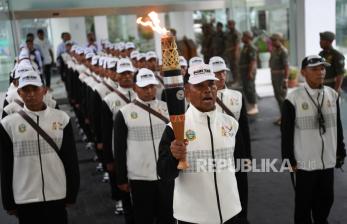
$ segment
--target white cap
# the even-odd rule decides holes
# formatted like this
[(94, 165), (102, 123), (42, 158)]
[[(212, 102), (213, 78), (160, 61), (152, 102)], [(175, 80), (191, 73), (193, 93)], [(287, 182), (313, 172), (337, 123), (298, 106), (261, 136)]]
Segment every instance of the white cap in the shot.
[(179, 56), (179, 62), (180, 66), (184, 66), (187, 67), (188, 66), (187, 61), (183, 56)]
[(106, 57), (100, 57), (98, 62), (98, 66), (103, 67), (104, 64), (106, 60)]
[(16, 67), (15, 65), (15, 69), (13, 74), (13, 78), (15, 79), (19, 78), (26, 73), (30, 71), (35, 71), (34, 67), (32, 65), (29, 61), (25, 60), (27, 61), (22, 61), (18, 64), (17, 65)]
[(190, 74), (188, 82), (191, 84), (195, 85), (208, 80), (218, 80), (215, 76), (215, 75), (211, 70), (209, 65), (203, 63), (201, 64), (195, 65), (191, 67), (189, 67), (188, 72), (189, 76)]
[(138, 53), (137, 57), (137, 61), (138, 61), (142, 59), (146, 59), (146, 54), (144, 53)]
[(146, 61), (151, 60), (149, 59), (155, 58), (156, 60), (157, 56), (156, 53), (153, 51), (148, 51), (146, 54)]
[(137, 57), (139, 53), (139, 51), (135, 50), (131, 52), (130, 57), (132, 59), (137, 59)]
[(85, 52), (83, 48), (81, 47), (77, 47), (75, 50), (76, 54), (81, 55), (79, 54), (84, 54)]
[(13, 79), (15, 79), (19, 78), (19, 75), (16, 74), (17, 66), (18, 68), (18, 63), (15, 63), (14, 67), (13, 68), (10, 73), (10, 77)]
[(152, 84), (154, 85), (158, 85), (159, 83), (154, 74), (152, 71), (146, 68), (141, 68), (138, 72), (136, 76), (136, 85), (140, 87), (144, 87)]
[(225, 71), (229, 71), (231, 70), (227, 68), (225, 63), (224, 59), (218, 56), (215, 56), (211, 58), (210, 57), (209, 64), (210, 65), (212, 72), (216, 73), (215, 72)]
[(93, 65), (97, 65), (99, 61), (100, 57), (99, 55), (95, 55), (92, 57), (91, 64)]
[(122, 73), (126, 71), (134, 72), (134, 69), (131, 61), (129, 60), (131, 59), (126, 58), (123, 58), (119, 59), (119, 60), (117, 64), (117, 73)]
[(106, 68), (109, 69), (115, 68), (117, 64), (118, 60), (117, 58), (110, 58), (107, 60), (107, 64)]
[(29, 58), (29, 50), (25, 47), (23, 48), (22, 48), (19, 54), (18, 59), (21, 60), (25, 58)]
[(71, 52), (75, 52), (78, 47), (77, 45), (73, 45), (70, 50)]
[(19, 79), (19, 83), (18, 88), (22, 88), (29, 85), (40, 86), (44, 85), (43, 84), (39, 74), (36, 71), (32, 70), (28, 70), (21, 75)]
[(118, 45), (118, 50), (121, 51), (125, 50), (125, 43), (123, 42), (119, 42)]
[(105, 44), (104, 42), (104, 47), (108, 49), (113, 48), (113, 46), (110, 42), (106, 42)]
[(96, 55), (92, 52), (90, 52), (86, 54), (85, 57), (86, 59), (90, 59), (94, 57)]
[(125, 45), (125, 49), (135, 48), (134, 49), (136, 48), (134, 43), (132, 42), (127, 42)]
[(192, 57), (189, 61), (189, 65), (190, 67), (193, 66), (201, 64), (204, 64), (204, 62), (202, 58), (200, 57)]

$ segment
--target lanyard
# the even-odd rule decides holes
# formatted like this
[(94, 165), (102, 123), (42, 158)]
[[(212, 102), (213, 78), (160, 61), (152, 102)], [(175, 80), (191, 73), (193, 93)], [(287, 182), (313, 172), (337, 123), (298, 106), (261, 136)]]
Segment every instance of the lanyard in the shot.
[(323, 134), (326, 132), (325, 121), (322, 111), (322, 107), (324, 102), (324, 99), (325, 93), (323, 89), (323, 93), (321, 103), (319, 103), (319, 99), (320, 93), (318, 93), (317, 100), (317, 104), (309, 93), (307, 89), (305, 87), (305, 90), (311, 100), (317, 109), (318, 115), (318, 122), (320, 130), (320, 133)]

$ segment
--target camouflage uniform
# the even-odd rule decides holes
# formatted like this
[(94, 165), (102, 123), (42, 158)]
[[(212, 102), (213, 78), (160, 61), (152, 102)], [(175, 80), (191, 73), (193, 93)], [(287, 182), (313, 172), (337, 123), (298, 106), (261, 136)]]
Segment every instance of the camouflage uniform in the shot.
[(212, 56), (218, 56), (223, 57), (224, 55), (225, 46), (224, 39), (225, 41), (225, 36), (223, 32), (215, 32), (215, 33), (212, 38), (212, 47), (211, 45), (212, 52)]
[(271, 74), (272, 83), (275, 97), (279, 106), (280, 109), (282, 105), (282, 104), (286, 97), (287, 92), (287, 88), (284, 84), (285, 74), (285, 69), (288, 64), (288, 53), (286, 48), (282, 46), (279, 48), (273, 48), (270, 59), (269, 64), (270, 64)]
[(334, 89), (335, 87), (336, 80), (335, 79), (337, 76), (342, 75), (345, 73), (345, 68), (344, 70), (345, 64), (345, 59), (343, 55), (335, 49), (333, 48), (328, 49), (330, 50), (324, 50), (319, 53), (319, 55), (325, 59), (331, 66), (326, 67), (326, 74), (324, 82), (324, 85), (328, 86)]
[(237, 45), (239, 45), (241, 40), (240, 35), (240, 33), (236, 30), (235, 30), (228, 32), (225, 36), (225, 53), (224, 51), (225, 58), (230, 67), (231, 73), (233, 77), (233, 80), (236, 81), (239, 79), (238, 68), (239, 61), (240, 57), (240, 52), (236, 50)]
[(244, 45), (244, 46), (241, 51), (240, 58), (239, 66), (240, 68), (240, 74), (242, 81), (243, 91), (247, 100), (248, 104), (256, 104), (257, 100), (256, 93), (255, 84), (255, 80), (256, 70), (252, 71), (253, 75), (253, 79), (248, 79), (249, 67), (250, 63), (255, 60), (256, 62), (257, 58), (257, 52), (256, 48), (252, 45)]

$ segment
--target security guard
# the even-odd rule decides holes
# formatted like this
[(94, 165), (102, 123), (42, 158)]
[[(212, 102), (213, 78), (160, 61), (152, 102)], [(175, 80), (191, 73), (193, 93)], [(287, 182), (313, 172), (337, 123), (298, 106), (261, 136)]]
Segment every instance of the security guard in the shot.
[(345, 60), (344, 56), (340, 52), (333, 48), (332, 43), (333, 42), (335, 38), (335, 34), (334, 33), (329, 31), (325, 31), (325, 32), (320, 33), (320, 45), (323, 50), (318, 54), (323, 57), (331, 66), (326, 68), (326, 76), (324, 81), (324, 85), (328, 86), (334, 89), (336, 90), (334, 91), (340, 92), (344, 74), (345, 72)]
[(213, 36), (212, 39), (211, 48), (213, 57), (214, 56), (218, 56), (222, 57), (224, 56), (225, 46), (225, 36), (223, 30), (223, 24), (220, 22), (218, 22), (216, 26), (216, 31)]
[(42, 99), (47, 90), (43, 86), (42, 80), (37, 72), (33, 70), (29, 70), (19, 78), (19, 82), (18, 91), (25, 104), (24, 108), (18, 113), (12, 114), (1, 120), (0, 130), (1, 174), (1, 180), (2, 200), (4, 209), (11, 215), (17, 215), (20, 224), (39, 223), (67, 224), (67, 220), (66, 205), (75, 203), (79, 187), (79, 171), (77, 155), (72, 127), (70, 119), (66, 113), (46, 106)]
[(283, 159), (288, 159), (296, 178), (292, 178), (295, 189), (295, 224), (312, 223), (323, 224), (328, 223), (327, 219), (333, 204), (334, 196), (334, 167), (338, 168), (343, 165), (346, 154), (345, 146), (343, 140), (343, 130), (340, 117), (339, 96), (337, 92), (331, 88), (323, 85), (326, 72), (325, 68), (330, 65), (323, 58), (317, 55), (312, 55), (304, 58), (302, 62), (301, 71), (306, 80), (305, 84), (292, 92), (283, 103), (281, 131), (282, 131), (282, 155)]
[(233, 20), (229, 20), (227, 24), (229, 30), (230, 31), (225, 34), (225, 50), (224, 54), (227, 61), (230, 65), (231, 74), (233, 79), (232, 80), (234, 83), (238, 81), (239, 81), (239, 75), (238, 66), (240, 54), (241, 35), (235, 27), (235, 21)]
[(173, 224), (173, 218), (167, 215), (166, 208), (168, 207), (166, 197), (164, 192), (168, 190), (162, 186), (157, 173), (157, 163), (159, 143), (160, 139), (168, 121), (168, 110), (165, 102), (156, 99), (156, 87), (159, 83), (154, 74), (151, 70), (144, 68), (139, 71), (134, 79), (135, 81), (134, 89), (137, 94), (137, 98), (132, 102), (120, 109), (116, 116), (114, 124), (114, 139), (115, 161), (118, 187), (122, 190), (131, 193), (133, 205), (135, 224), (152, 223), (156, 220), (161, 224)]
[[(226, 66), (225, 61), (220, 57), (216, 56), (211, 58), (209, 64), (212, 71), (219, 80), (216, 81), (217, 89), (217, 99), (216, 107), (217, 111), (227, 114), (231, 116), (236, 119), (239, 123), (239, 128), (236, 137), (234, 156), (236, 163), (241, 162), (238, 164), (243, 165), (246, 161), (248, 165), (250, 165), (251, 157), (251, 150), (250, 137), (246, 107), (241, 93), (235, 90), (229, 89), (226, 86), (226, 72), (230, 70)], [(248, 192), (248, 184), (247, 173), (240, 170), (242, 169), (238, 169), (235, 174), (236, 176), (238, 188), (242, 209), (242, 211), (235, 217), (235, 222), (239, 224), (245, 224), (249, 223), (247, 220)]]
[[(185, 89), (190, 102), (190, 106), (185, 114), (185, 123), (184, 130), (186, 141), (175, 140), (175, 136), (172, 128), (169, 124), (165, 130), (160, 143), (159, 149), (158, 172), (159, 176), (165, 180), (175, 180), (173, 209), (175, 218), (181, 223), (218, 224), (234, 223), (232, 219), (236, 215), (241, 211), (241, 207), (234, 170), (233, 157), (235, 142), (235, 137), (238, 130), (238, 122), (232, 117), (226, 114), (221, 113), (216, 110), (217, 87), (215, 81), (218, 80), (211, 71), (209, 66), (205, 64), (201, 64), (196, 66), (190, 67), (188, 71), (190, 76)], [(178, 160), (186, 158), (190, 165), (189, 169), (183, 170), (177, 170)]]
[[(283, 101), (284, 101), (287, 93), (287, 86), (289, 70), (288, 59), (288, 54), (287, 49), (283, 46), (282, 42), (283, 38), (282, 39), (282, 34), (278, 33), (274, 33), (271, 37), (272, 44), (273, 48), (271, 54), (269, 64), (271, 71), (271, 77), (274, 93), (276, 99), (280, 110), (281, 110)], [(273, 123), (280, 126), (281, 117)]]
[(240, 68), (240, 74), (242, 82), (243, 90), (249, 107), (247, 113), (250, 115), (254, 115), (258, 113), (257, 100), (257, 96), (255, 86), (255, 80), (257, 65), (257, 52), (256, 48), (252, 45), (253, 33), (248, 31), (243, 32), (242, 41), (244, 45), (241, 51), (239, 66)]

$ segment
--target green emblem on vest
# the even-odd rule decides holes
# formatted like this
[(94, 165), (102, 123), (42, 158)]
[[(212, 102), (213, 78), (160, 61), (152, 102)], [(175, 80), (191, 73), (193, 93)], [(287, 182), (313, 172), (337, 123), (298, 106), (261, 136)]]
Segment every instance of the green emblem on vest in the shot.
[(309, 107), (308, 103), (307, 102), (303, 102), (305, 103), (302, 103), (302, 108), (303, 110), (307, 110)]
[(137, 119), (138, 115), (136, 112), (132, 112), (131, 115), (132, 120), (133, 119)]
[(118, 108), (121, 104), (121, 103), (118, 99), (115, 103), (115, 104)]
[(191, 131), (190, 129), (186, 131), (186, 137), (188, 141), (192, 141), (196, 139), (196, 134), (192, 129)]
[(20, 124), (18, 128), (19, 132), (22, 133), (26, 131), (26, 125), (24, 124)]

